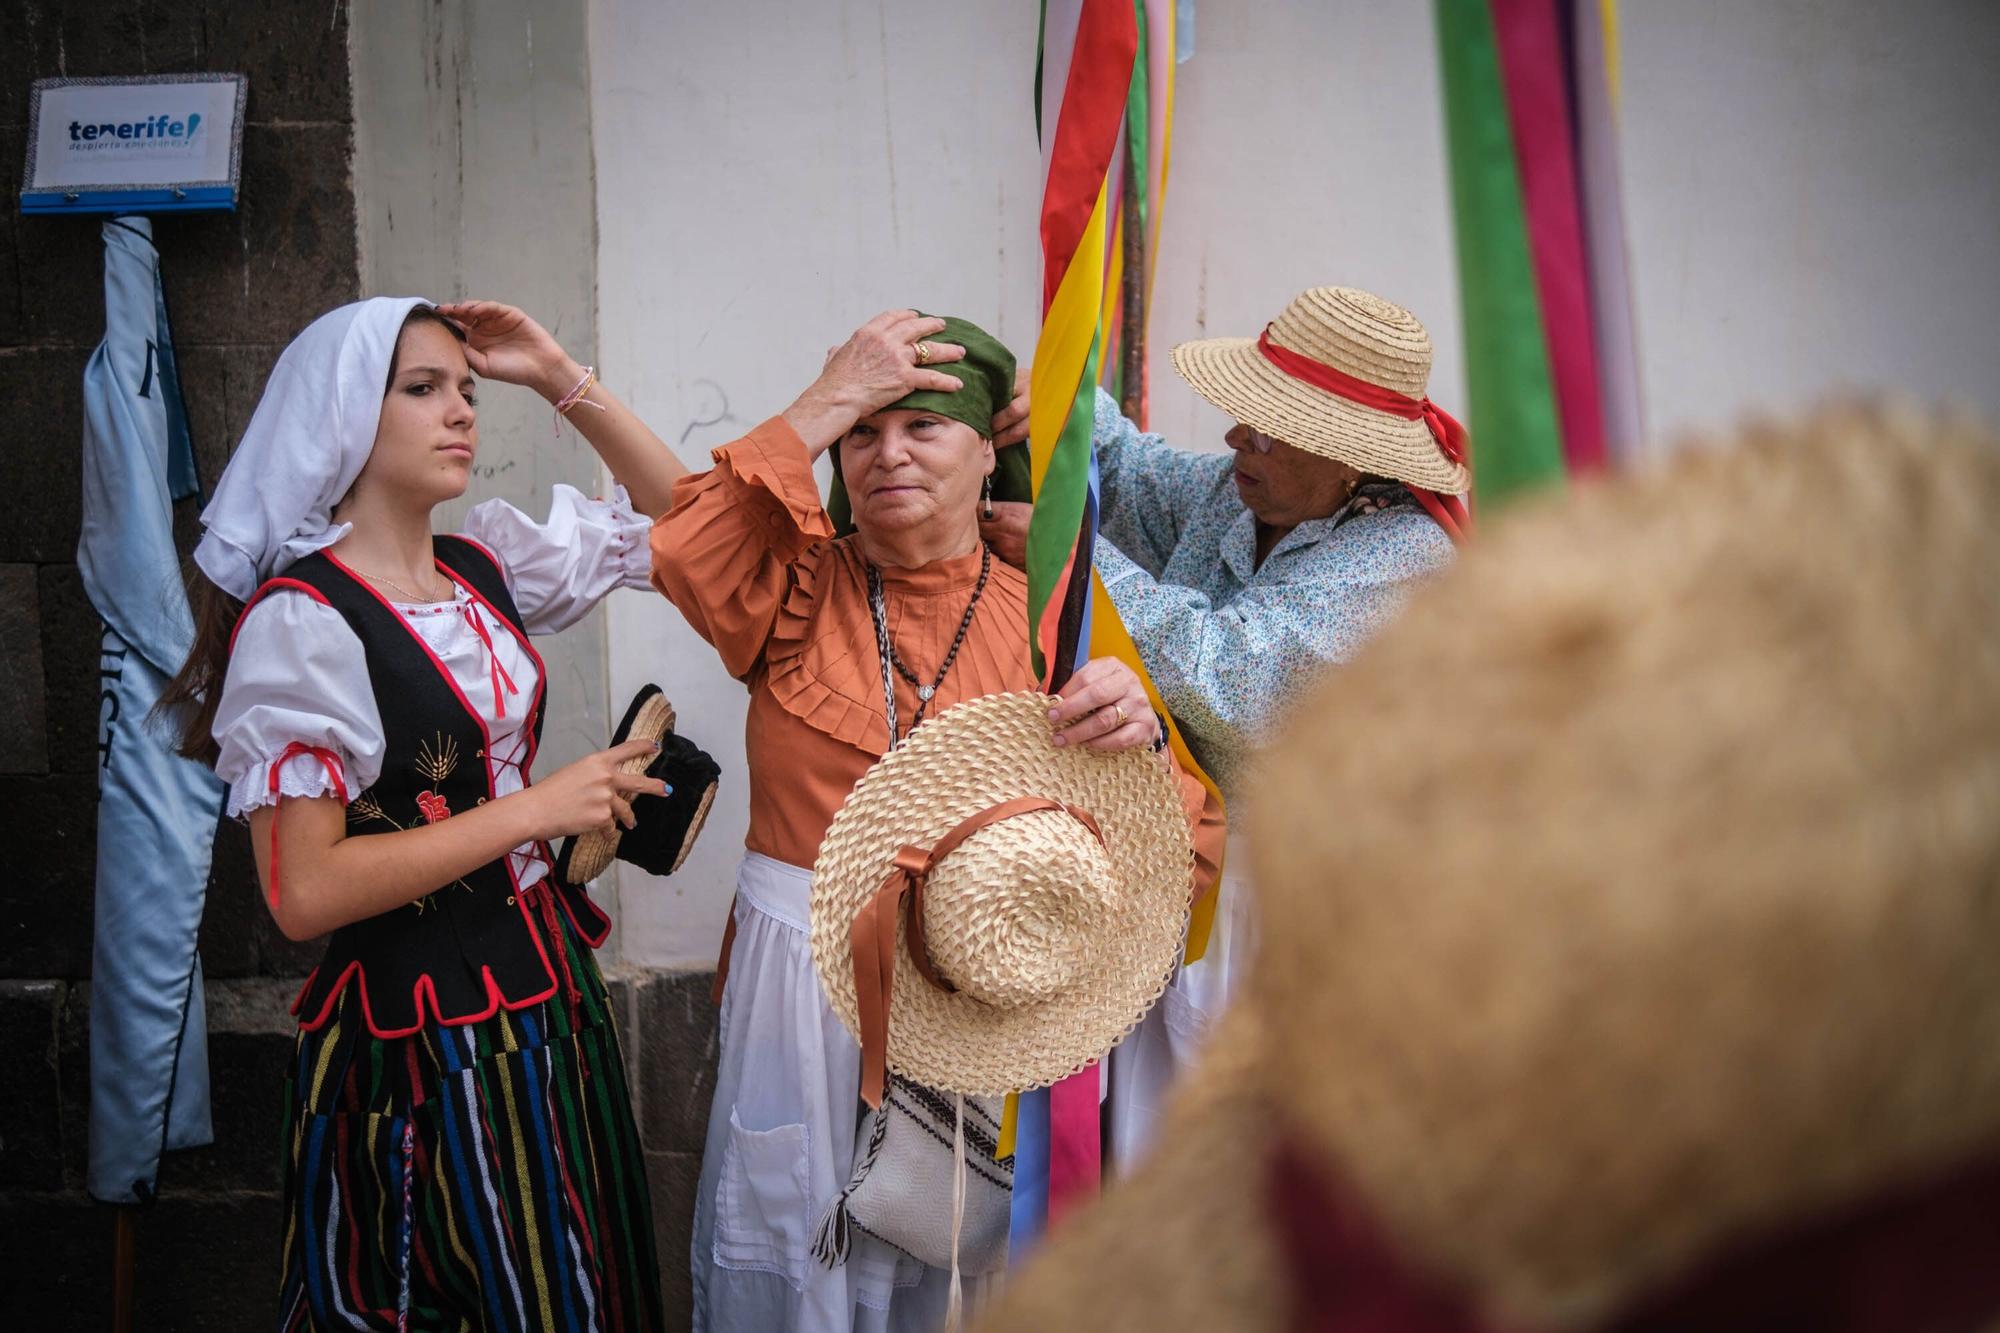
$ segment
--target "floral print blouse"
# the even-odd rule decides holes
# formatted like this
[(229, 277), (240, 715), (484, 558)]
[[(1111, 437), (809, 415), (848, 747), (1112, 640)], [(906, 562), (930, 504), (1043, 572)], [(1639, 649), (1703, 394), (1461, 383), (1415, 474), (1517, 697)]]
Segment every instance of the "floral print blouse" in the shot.
[(1416, 583), (1447, 565), (1454, 555), (1451, 540), (1399, 484), (1365, 485), (1339, 513), (1293, 527), (1257, 566), (1255, 520), (1236, 492), (1231, 455), (1180, 451), (1126, 419), (1108, 394), (1098, 391), (1093, 434), (1101, 471), (1101, 511), (1095, 568), (1192, 751), (1228, 797), (1236, 796), (1252, 751), (1269, 736), (1288, 704), (1324, 669), (1345, 660), (1393, 616)]

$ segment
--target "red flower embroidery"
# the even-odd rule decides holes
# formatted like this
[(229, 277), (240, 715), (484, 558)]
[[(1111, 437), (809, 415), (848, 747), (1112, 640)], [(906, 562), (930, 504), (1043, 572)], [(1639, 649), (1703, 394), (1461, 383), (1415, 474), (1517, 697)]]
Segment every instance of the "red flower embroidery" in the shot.
[(419, 792), (416, 797), (417, 804), (427, 824), (435, 824), (449, 817), (451, 812), (444, 798), (435, 792)]

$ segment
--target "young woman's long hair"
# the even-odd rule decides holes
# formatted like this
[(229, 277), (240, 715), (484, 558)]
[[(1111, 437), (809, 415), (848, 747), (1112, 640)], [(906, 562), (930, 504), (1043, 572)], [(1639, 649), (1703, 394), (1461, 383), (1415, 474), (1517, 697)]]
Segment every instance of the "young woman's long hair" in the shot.
[(176, 750), (181, 755), (213, 768), (219, 757), (219, 747), (213, 736), (213, 727), (227, 665), (231, 636), (244, 608), (243, 603), (224, 592), (196, 569), (188, 575), (188, 593), (195, 634), (189, 655), (161, 695), (153, 711), (156, 717), (170, 718), (177, 731)]
[[(178, 733), (176, 749), (179, 754), (213, 768), (219, 757), (219, 746), (213, 737), (213, 726), (226, 673), (232, 636), (246, 606), (215, 585), (190, 562), (186, 581), (195, 634), (189, 654), (152, 709), (153, 718), (170, 718)], [(402, 327), (425, 320), (443, 326), (463, 343), (464, 332), (428, 305), (411, 309)], [(400, 356), (400, 332), (384, 386), (385, 397), (394, 381)]]

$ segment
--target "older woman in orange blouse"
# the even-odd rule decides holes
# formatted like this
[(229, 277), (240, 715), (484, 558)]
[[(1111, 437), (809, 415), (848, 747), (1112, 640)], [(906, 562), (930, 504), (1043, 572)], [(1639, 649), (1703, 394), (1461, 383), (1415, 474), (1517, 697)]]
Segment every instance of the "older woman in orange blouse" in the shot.
[[(964, 700), (1036, 685), (1028, 663), (1025, 576), (982, 544), (977, 520), (996, 460), (990, 421), (1012, 396), (1014, 358), (975, 326), (893, 310), (870, 321), (830, 355), (821, 376), (783, 413), (715, 452), (713, 469), (681, 479), (652, 536), (654, 582), (751, 691), (746, 731), (751, 816), (726, 956), (718, 1082), (710, 1116), (693, 1239), (695, 1327), (722, 1330), (934, 1329), (943, 1317), (947, 1276), (866, 1235), (839, 1268), (822, 1268), (808, 1254), (813, 1223), (850, 1177), (858, 1106), (859, 1050), (820, 994), (807, 937), (810, 869), (825, 831), (859, 777), (917, 724)], [(1159, 745), (1159, 724), (1135, 675), (1107, 658), (1078, 670), (1051, 716), (1052, 742), (1115, 749)], [(838, 539), (814, 482), (812, 462), (834, 445), (856, 531)], [(1199, 823), (1203, 793), (1187, 780), (1189, 815)], [(1209, 865), (1221, 830), (1197, 829)]]

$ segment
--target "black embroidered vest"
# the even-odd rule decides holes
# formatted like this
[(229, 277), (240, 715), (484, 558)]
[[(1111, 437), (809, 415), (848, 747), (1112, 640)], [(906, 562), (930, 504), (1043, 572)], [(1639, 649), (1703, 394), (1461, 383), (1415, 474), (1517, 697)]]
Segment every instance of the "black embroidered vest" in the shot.
[[(368, 1028), (379, 1037), (407, 1036), (428, 1021), (464, 1023), (544, 1001), (555, 995), (560, 974), (516, 884), (510, 856), (503, 856), (411, 903), (337, 929), (292, 1009), (306, 1029), (323, 1025), (347, 984), (361, 985)], [(366, 791), (350, 794), (346, 822), (350, 835), (378, 834), (422, 826), (472, 809), (493, 797), (485, 727), (444, 667), (402, 615), (338, 561), (322, 551), (295, 562), (275, 584), (302, 586), (340, 614), (362, 642), (387, 745), (381, 775)], [(487, 552), (462, 538), (438, 536), (433, 547), (439, 567), (483, 604), (496, 633), (513, 632), (534, 662), (540, 679), (530, 702), (531, 738), (521, 764), (524, 783), (541, 736), (546, 678), (500, 572)], [(556, 893), (581, 938), (595, 948), (607, 936), (610, 922), (582, 890), (558, 885), (550, 874), (528, 893)]]

